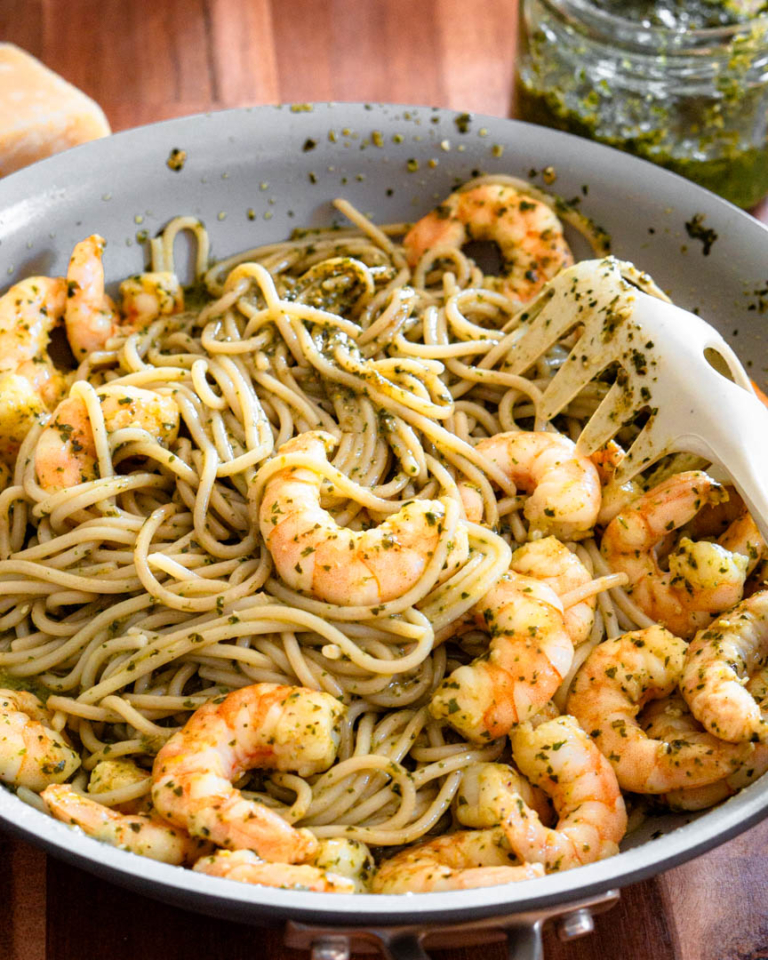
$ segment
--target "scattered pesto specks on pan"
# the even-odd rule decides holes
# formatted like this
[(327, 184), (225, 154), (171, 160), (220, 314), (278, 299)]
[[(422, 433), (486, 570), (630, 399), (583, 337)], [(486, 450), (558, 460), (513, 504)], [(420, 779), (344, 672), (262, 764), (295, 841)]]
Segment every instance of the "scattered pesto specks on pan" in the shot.
[(713, 228), (709, 228), (704, 225), (705, 215), (701, 213), (696, 213), (690, 220), (685, 222), (685, 228), (688, 235), (691, 239), (701, 242), (702, 246), (702, 253), (705, 257), (709, 255), (714, 244), (718, 238), (718, 234)]
[(169, 169), (175, 172), (180, 172), (183, 168), (187, 159), (187, 151), (179, 148), (173, 148), (170, 153), (166, 162)]

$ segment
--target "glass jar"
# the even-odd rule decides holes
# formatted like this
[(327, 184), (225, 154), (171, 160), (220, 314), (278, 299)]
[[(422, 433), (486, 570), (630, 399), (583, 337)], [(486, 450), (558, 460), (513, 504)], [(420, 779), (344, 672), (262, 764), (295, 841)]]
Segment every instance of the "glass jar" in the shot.
[[(622, 149), (668, 168), (704, 186), (743, 207), (751, 207), (768, 194), (768, 16), (728, 25), (686, 30), (675, 17), (675, 0), (670, 0), (669, 25), (665, 25), (664, 8), (651, 20), (632, 15), (645, 7), (627, 0), (521, 0), (516, 84), (517, 117), (576, 133)], [(716, 12), (726, 4), (699, 0), (698, 8)], [(697, 0), (681, 5), (690, 12)]]

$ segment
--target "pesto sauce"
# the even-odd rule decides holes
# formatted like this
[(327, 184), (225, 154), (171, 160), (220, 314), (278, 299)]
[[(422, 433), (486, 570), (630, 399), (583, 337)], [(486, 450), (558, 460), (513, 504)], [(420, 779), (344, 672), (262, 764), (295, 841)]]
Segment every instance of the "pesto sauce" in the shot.
[(575, 133), (641, 157), (692, 180), (743, 207), (751, 207), (768, 193), (768, 0), (586, 0), (525, 0), (521, 0), (521, 50), (517, 60), (517, 113), (523, 119)]
[(184, 299), (185, 311), (198, 312), (211, 301), (211, 296), (202, 279), (184, 287)]
[(663, 116), (659, 118), (658, 136), (641, 135), (625, 138), (597, 133), (593, 112), (586, 109), (582, 112), (569, 107), (558, 91), (541, 92), (528, 87), (517, 77), (517, 114), (521, 119), (573, 133), (641, 157), (695, 182), (743, 208), (752, 207), (768, 194), (768, 139), (758, 147), (730, 144), (718, 157), (706, 160), (677, 156), (664, 146)]
[(762, 15), (768, 11), (768, 3), (763, 0), (595, 0), (595, 6), (624, 19), (654, 27), (671, 29), (692, 30), (721, 28), (743, 23)]
[(52, 692), (42, 684), (35, 677), (16, 677), (11, 675), (0, 669), (0, 689), (29, 692), (35, 695), (45, 704), (48, 697)]

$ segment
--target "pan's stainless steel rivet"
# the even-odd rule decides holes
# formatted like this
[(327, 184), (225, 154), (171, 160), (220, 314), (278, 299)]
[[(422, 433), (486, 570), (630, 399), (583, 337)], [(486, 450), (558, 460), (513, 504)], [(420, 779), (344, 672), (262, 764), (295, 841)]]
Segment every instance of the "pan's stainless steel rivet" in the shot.
[(311, 954), (313, 960), (349, 960), (350, 956), (350, 945), (348, 939), (342, 936), (327, 936), (313, 940)]
[(558, 932), (559, 938), (563, 941), (567, 941), (587, 935), (594, 931), (594, 919), (589, 909), (582, 908), (560, 919), (558, 926)]

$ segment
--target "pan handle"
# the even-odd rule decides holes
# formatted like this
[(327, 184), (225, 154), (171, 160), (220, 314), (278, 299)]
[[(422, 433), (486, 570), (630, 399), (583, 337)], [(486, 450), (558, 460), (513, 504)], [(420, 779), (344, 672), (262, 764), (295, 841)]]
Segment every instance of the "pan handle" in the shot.
[(508, 939), (508, 954), (509, 960), (544, 960), (542, 936), (543, 921), (537, 921), (529, 926), (514, 928), (507, 931)]
[[(505, 930), (508, 944), (508, 960), (544, 960), (542, 937), (543, 921), (537, 920), (530, 924), (510, 927)], [(409, 934), (402, 936), (395, 935), (391, 937), (382, 936), (379, 942), (383, 954), (389, 960), (430, 960), (419, 935)]]
[(542, 935), (544, 924), (552, 920), (562, 941), (568, 941), (587, 935), (594, 930), (593, 915), (608, 910), (619, 901), (619, 890), (610, 890), (575, 902), (518, 914), (497, 916), (456, 924), (405, 924), (397, 927), (361, 926), (351, 927), (310, 924), (289, 920), (285, 928), (286, 946), (312, 951), (312, 960), (349, 960), (353, 948), (356, 953), (382, 954), (388, 960), (431, 960), (426, 947), (444, 949), (502, 941), (506, 938), (508, 945), (508, 960), (544, 960)]

